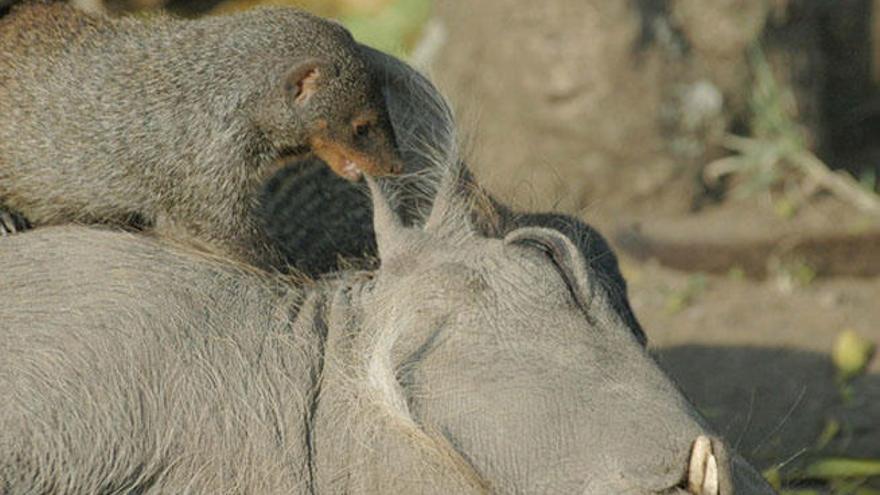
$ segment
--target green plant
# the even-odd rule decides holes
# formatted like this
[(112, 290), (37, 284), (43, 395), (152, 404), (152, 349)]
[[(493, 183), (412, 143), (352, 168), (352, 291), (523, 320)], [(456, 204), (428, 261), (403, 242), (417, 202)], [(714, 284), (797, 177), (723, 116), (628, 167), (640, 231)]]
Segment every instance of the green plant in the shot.
[(756, 45), (749, 50), (749, 59), (752, 70), (752, 87), (749, 97), (749, 124), (751, 137), (727, 135), (722, 144), (733, 154), (708, 164), (704, 170), (704, 176), (709, 183), (716, 182), (723, 176), (736, 175), (738, 180), (732, 191), (734, 195), (742, 197), (781, 188), (785, 190), (784, 203), (777, 207), (778, 214), (789, 217), (816, 189), (824, 189), (861, 210), (873, 214), (880, 215), (880, 197), (864, 187), (850, 175), (832, 171), (808, 149), (803, 129), (797, 122), (796, 102), (790, 89), (777, 82), (760, 46)]

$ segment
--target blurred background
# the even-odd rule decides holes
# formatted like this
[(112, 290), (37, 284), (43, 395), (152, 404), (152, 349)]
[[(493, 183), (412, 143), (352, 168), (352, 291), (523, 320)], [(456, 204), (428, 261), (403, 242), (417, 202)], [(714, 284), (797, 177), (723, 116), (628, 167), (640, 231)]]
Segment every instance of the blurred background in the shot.
[(787, 493), (880, 494), (880, 362), (871, 358), (880, 336), (880, 73), (880, 0), (486, 0), (73, 0), (83, 8), (117, 14), (163, 8), (182, 16), (214, 15), (264, 5), (292, 5), (341, 20), (363, 42), (407, 59), (432, 77), (455, 105), (476, 176), (499, 198), (524, 210), (558, 210), (582, 217), (606, 234), (620, 253), (634, 309), (644, 325), (657, 357), (720, 431)]

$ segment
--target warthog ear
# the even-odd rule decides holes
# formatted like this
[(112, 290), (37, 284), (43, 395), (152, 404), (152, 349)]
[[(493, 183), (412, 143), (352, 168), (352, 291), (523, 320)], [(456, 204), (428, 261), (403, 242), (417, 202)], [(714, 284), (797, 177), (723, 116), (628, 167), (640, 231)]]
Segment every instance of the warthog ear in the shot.
[(370, 189), (373, 208), (373, 218), (374, 230), (380, 259), (384, 260), (392, 256), (396, 246), (401, 244), (406, 235), (406, 229), (379, 185), (372, 177), (365, 175), (365, 179)]
[(541, 227), (523, 227), (515, 230), (506, 235), (504, 240), (505, 244), (516, 244), (534, 247), (545, 252), (554, 264), (567, 285), (572, 296), (588, 318), (590, 317), (589, 311), (594, 291), (594, 286), (588, 278), (588, 267), (579, 249), (569, 238), (557, 230)]
[(473, 235), (475, 231), (470, 221), (470, 205), (469, 200), (461, 191), (466, 185), (464, 179), (465, 170), (463, 162), (457, 160), (442, 171), (430, 214), (424, 225), (424, 231), (449, 236)]

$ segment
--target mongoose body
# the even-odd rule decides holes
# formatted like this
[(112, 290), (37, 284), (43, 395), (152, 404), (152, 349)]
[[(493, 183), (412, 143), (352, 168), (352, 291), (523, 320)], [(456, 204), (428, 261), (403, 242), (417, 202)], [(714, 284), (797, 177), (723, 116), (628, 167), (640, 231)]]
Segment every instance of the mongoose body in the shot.
[(186, 20), (161, 16), (146, 18), (93, 17), (63, 4), (37, 4), (19, 7), (0, 20), (0, 204), (19, 212), (36, 225), (75, 221), (148, 225), (165, 235), (196, 240), (257, 265), (271, 265), (278, 259), (254, 213), (260, 185), (292, 156), (316, 154), (338, 174), (354, 181), (363, 173), (378, 175), (400, 171), (400, 161), (377, 74), (347, 30), (334, 23), (293, 9), (260, 9), (231, 16)]

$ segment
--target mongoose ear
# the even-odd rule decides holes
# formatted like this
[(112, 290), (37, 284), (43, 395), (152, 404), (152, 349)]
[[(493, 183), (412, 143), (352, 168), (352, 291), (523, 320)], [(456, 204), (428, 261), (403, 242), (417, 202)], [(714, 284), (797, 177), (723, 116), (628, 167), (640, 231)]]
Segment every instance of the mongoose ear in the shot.
[(285, 81), (285, 90), (293, 99), (297, 104), (301, 104), (308, 100), (320, 87), (323, 82), (335, 76), (333, 66), (320, 59), (308, 59), (298, 63), (288, 72)]

